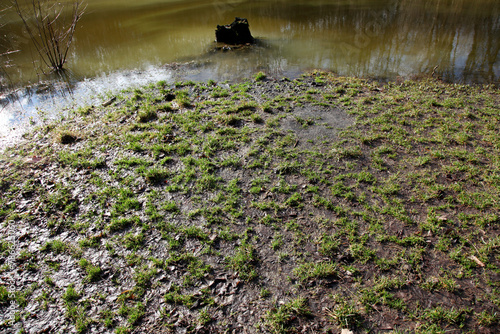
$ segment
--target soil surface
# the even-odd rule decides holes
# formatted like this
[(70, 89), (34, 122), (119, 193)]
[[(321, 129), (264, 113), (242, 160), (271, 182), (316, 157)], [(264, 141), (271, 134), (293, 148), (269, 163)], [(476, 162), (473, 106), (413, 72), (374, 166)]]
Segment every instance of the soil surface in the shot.
[(500, 96), (498, 87), (452, 85), (429, 79), (385, 84), (314, 71), (295, 80), (267, 78), (263, 73), (241, 83), (180, 82), (170, 85), (163, 82), (113, 96), (103, 105), (80, 108), (63, 120), (39, 127), (0, 156), (0, 333), (496, 333), (500, 324), (500, 134)]

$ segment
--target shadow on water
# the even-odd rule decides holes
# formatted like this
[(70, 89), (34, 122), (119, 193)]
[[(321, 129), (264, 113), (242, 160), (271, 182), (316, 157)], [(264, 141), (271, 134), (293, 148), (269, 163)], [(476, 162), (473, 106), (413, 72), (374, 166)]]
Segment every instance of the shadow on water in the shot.
[[(87, 0), (88, 8), (76, 32), (68, 63), (69, 75), (65, 80), (46, 79), (52, 84), (37, 83), (40, 75), (32, 68), (38, 64), (23, 33), (19, 20), (15, 16), (4, 13), (4, 24), (0, 32), (13, 43), (11, 50), (22, 50), (10, 56), (9, 76), (18, 87), (15, 94), (1, 96), (0, 126), (3, 132), (41, 118), (52, 118), (75, 106), (98, 103), (99, 99), (123, 89), (163, 80), (235, 80), (252, 76), (260, 70), (274, 77), (293, 77), (304, 71), (312, 69), (326, 69), (342, 75), (376, 78), (385, 81), (421, 77), (434, 72), (442, 80), (461, 83), (499, 83), (500, 76), (500, 2), (496, 0), (310, 0), (283, 0), (261, 1), (235, 0), (149, 0), (140, 2), (128, 0)], [(237, 15), (249, 19), (251, 33), (262, 42), (251, 48), (229, 52), (213, 52), (214, 31), (217, 24), (229, 24)]]

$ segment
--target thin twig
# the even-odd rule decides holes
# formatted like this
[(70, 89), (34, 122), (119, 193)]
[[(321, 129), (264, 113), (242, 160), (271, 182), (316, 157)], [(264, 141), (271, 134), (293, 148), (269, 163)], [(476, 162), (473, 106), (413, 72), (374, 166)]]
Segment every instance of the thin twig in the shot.
[[(29, 17), (21, 9), (18, 0), (13, 0), (14, 8), (21, 19), (32, 42), (43, 61), (47, 66), (52, 68), (56, 71), (61, 71), (66, 62), (69, 49), (73, 39), (77, 24), (87, 7), (82, 8), (80, 0), (73, 1), (73, 9), (71, 15), (71, 21), (65, 26), (62, 14), (64, 7), (57, 8), (55, 4), (46, 8), (44, 0), (31, 0), (31, 12)], [(33, 18), (33, 23), (30, 24), (29, 18)]]

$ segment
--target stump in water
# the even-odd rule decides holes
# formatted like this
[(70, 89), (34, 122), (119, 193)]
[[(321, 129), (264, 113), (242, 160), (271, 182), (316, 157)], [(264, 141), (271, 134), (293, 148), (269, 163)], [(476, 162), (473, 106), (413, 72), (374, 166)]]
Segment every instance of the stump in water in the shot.
[(249, 29), (249, 25), (247, 19), (241, 18), (236, 17), (234, 22), (229, 25), (218, 25), (216, 31), (216, 40), (217, 42), (229, 44), (233, 45), (254, 43), (254, 39), (251, 34)]

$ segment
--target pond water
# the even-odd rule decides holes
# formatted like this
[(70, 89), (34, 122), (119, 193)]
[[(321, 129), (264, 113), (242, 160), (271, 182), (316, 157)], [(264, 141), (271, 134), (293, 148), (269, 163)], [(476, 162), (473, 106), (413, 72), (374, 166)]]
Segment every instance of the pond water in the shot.
[[(134, 85), (161, 80), (189, 79), (196, 80), (236, 80), (263, 71), (274, 77), (293, 77), (306, 70), (325, 69), (341, 74), (389, 80), (417, 77), (433, 73), (446, 81), (472, 83), (498, 83), (500, 76), (500, 1), (496, 0), (280, 0), (257, 1), (233, 0), (86, 0), (87, 8), (78, 26), (66, 65), (68, 84), (21, 90), (17, 95), (17, 102), (6, 105), (7, 98), (3, 98), (4, 106), (0, 116), (0, 128), (17, 126), (31, 117), (38, 117), (39, 110), (61, 108), (89, 102), (103, 94)], [(4, 40), (0, 54), (8, 50), (21, 50), (2, 58), (10, 61), (7, 70), (9, 82), (21, 86), (49, 79), (42, 72), (43, 68), (17, 15), (10, 9), (0, 13), (5, 26), (0, 28)], [(216, 24), (229, 24), (236, 16), (248, 18), (252, 35), (259, 40), (258, 45), (249, 49), (225, 52), (214, 52)], [(176, 67), (166, 64), (190, 62), (188, 67)], [(61, 99), (61, 91), (67, 93)]]

